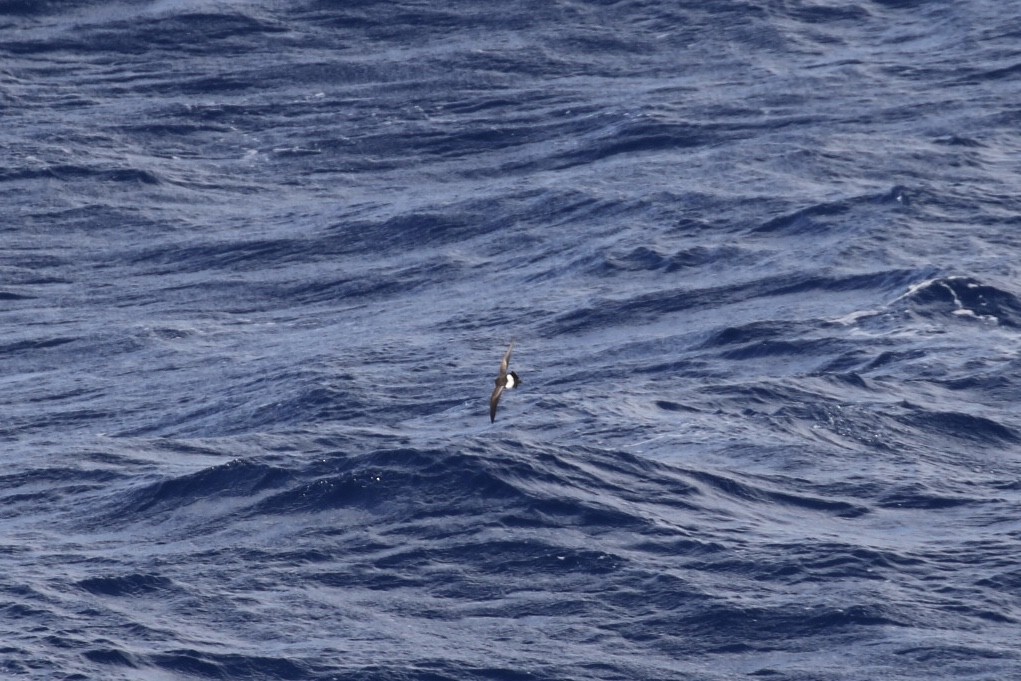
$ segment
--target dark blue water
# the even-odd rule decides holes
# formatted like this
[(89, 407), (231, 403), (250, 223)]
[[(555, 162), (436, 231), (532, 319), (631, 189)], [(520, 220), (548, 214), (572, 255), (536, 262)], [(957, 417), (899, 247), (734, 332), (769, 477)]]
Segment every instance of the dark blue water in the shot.
[[(1008, 679), (1021, 677), (1021, 8), (999, 1), (428, 2), (421, 1), (0, 1), (0, 664), (5, 679), (711, 680)], [(494, 425), (487, 404), (501, 356), (512, 339), (522, 388), (505, 393)]]

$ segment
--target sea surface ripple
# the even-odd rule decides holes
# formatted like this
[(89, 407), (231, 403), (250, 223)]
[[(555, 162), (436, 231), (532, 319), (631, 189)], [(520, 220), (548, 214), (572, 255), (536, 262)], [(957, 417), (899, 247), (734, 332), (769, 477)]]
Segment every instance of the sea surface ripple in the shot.
[[(0, 188), (5, 209), (0, 231), (0, 670), (5, 678), (482, 681), (651, 679), (824, 681), (1021, 678), (1021, 358), (1021, 12), (1013, 2), (884, 0), (751, 2), (382, 1), (0, 0)], [(505, 393), (494, 425), (487, 404), (501, 356), (513, 339), (522, 388)]]

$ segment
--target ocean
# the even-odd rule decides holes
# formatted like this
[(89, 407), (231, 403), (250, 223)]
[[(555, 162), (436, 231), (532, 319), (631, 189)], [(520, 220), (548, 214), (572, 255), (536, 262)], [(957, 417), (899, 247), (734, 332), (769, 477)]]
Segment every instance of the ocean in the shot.
[[(848, 681), (1021, 679), (1021, 4), (999, 0), (538, 1), (0, 0), (0, 673), (9, 679), (489, 681), (693, 680)], [(491, 424), (488, 399), (510, 343), (520, 388), (505, 391)]]

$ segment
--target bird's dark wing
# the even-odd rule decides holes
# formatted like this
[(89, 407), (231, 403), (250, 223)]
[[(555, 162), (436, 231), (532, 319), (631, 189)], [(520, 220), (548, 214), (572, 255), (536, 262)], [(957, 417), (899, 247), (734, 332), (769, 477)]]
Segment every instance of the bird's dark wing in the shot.
[(514, 344), (514, 342), (512, 341), (502, 360), (501, 364), (500, 373), (501, 378), (505, 377), (508, 371), (510, 361)]
[(498, 383), (493, 392), (490, 399), (490, 409), (491, 423), (495, 422), (495, 417), (498, 403), (504, 389), (504, 385), (502, 383)]

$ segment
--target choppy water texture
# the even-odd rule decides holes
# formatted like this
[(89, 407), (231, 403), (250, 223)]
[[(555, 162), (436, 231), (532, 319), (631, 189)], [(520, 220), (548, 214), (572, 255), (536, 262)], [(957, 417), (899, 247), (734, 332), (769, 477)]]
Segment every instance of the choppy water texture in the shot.
[[(0, 1), (0, 182), (5, 216), (0, 225), (0, 669), (7, 679), (382, 679), (393, 680), (656, 679), (1006, 679), (1021, 676), (1021, 361), (1017, 355), (1021, 317), (1021, 11), (1002, 1), (422, 2)], [(522, 388), (505, 394), (493, 425), (487, 402), (502, 354), (512, 338)]]

